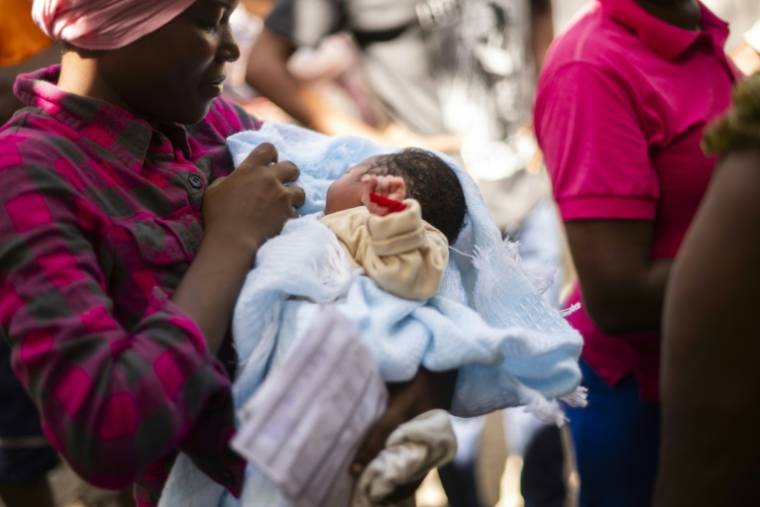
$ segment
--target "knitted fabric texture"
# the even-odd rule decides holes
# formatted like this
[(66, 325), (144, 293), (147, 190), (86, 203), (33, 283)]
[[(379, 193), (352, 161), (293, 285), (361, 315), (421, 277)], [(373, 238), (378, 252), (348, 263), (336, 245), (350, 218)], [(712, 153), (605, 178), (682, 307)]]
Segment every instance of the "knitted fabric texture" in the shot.
[[(459, 370), (451, 413), (471, 417), (509, 406), (525, 405), (554, 419), (559, 413), (553, 400), (569, 396), (571, 401), (584, 402), (577, 389), (580, 382), (579, 357), (583, 338), (565, 322), (562, 314), (547, 304), (524, 271), (512, 245), (504, 243), (486, 208), (475, 182), (460, 168), (449, 161), (463, 188), (467, 206), (464, 228), (450, 251), (449, 262), (437, 295), (427, 301), (401, 299), (380, 289), (372, 280), (357, 273), (334, 234), (316, 218), (324, 208), (327, 187), (353, 165), (388, 151), (360, 138), (331, 138), (295, 126), (266, 124), (261, 129), (232, 136), (227, 143), (237, 165), (258, 145), (266, 141), (276, 146), (281, 160), (292, 160), (302, 172), (298, 183), (305, 189), (305, 205), (298, 211), (309, 215), (289, 221), (278, 236), (267, 242), (257, 253), (256, 264), (247, 277), (236, 305), (233, 322), (233, 335), (242, 367), (232, 390), (239, 408), (255, 393), (269, 371), (279, 365), (325, 304), (332, 305), (355, 325), (374, 356), (383, 379), (388, 382), (410, 381), (421, 366), (431, 371)], [(199, 493), (202, 478), (192, 470), (191, 461), (182, 455), (175, 466), (162, 498), (162, 506), (179, 505), (191, 490), (196, 499), (223, 493), (212, 483)], [(249, 498), (244, 492), (244, 505), (278, 506), (281, 498), (265, 482), (261, 474), (250, 468), (245, 490), (258, 492)], [(221, 505), (239, 505), (237, 501), (226, 494)]]

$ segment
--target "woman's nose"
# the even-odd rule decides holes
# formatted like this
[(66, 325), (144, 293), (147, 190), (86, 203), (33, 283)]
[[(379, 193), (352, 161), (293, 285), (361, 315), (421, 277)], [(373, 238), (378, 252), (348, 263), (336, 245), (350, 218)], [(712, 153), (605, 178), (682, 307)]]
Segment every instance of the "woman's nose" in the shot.
[(228, 26), (223, 32), (217, 56), (220, 61), (227, 62), (232, 62), (237, 60), (240, 56), (240, 50), (232, 34), (231, 30)]

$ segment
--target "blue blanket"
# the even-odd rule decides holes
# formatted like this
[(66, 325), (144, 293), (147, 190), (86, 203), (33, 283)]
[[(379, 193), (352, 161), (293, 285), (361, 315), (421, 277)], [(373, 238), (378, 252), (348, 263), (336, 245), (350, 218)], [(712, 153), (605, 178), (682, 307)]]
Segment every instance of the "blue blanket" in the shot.
[[(240, 133), (227, 140), (236, 166), (261, 142), (271, 142), (278, 150), (281, 160), (291, 160), (302, 170), (299, 183), (306, 191), (306, 202), (299, 211), (304, 215), (287, 223), (281, 235), (267, 242), (258, 252), (254, 269), (249, 273), (234, 311), (233, 333), (242, 368), (233, 388), (238, 408), (254, 393), (270, 368), (276, 365), (301, 336), (322, 304), (332, 304), (356, 325), (372, 352), (386, 381), (410, 380), (421, 365), (432, 371), (459, 370), (451, 411), (454, 415), (475, 416), (509, 406), (530, 405), (540, 412), (552, 412), (552, 400), (575, 393), (580, 381), (580, 371), (577, 363), (582, 344), (581, 336), (568, 325), (559, 311), (547, 304), (521, 267), (514, 245), (504, 243), (486, 208), (476, 184), (461, 168), (447, 159), (463, 186), (467, 207), (464, 227), (451, 250), (450, 261), (438, 294), (426, 302), (401, 299), (378, 288), (373, 281), (352, 268), (334, 234), (315, 218), (323, 209), (328, 185), (353, 165), (371, 156), (389, 152), (361, 138), (331, 138), (292, 125), (265, 124), (261, 130)], [(190, 482), (174, 480), (167, 487), (165, 498), (182, 490), (186, 499)]]
[[(412, 378), (420, 365), (434, 371), (460, 369), (452, 407), (454, 415), (473, 416), (508, 406), (532, 404), (571, 393), (581, 380), (577, 362), (582, 343), (581, 337), (567, 324), (561, 314), (546, 303), (521, 268), (513, 248), (504, 243), (487, 210), (474, 181), (454, 163), (449, 161), (464, 188), (467, 210), (464, 228), (452, 249), (450, 265), (437, 296), (425, 302), (402, 299), (380, 290), (370, 278), (349, 273), (338, 257), (342, 250), (331, 232), (311, 215), (289, 222), (281, 235), (267, 243), (260, 251), (236, 306), (233, 329), (243, 368), (235, 387), (239, 403), (248, 398), (264, 374), (276, 347), (286, 349), (308, 325), (309, 317), (318, 305), (331, 302), (360, 329), (362, 335), (374, 353), (386, 381), (403, 381)], [(389, 151), (360, 138), (331, 138), (296, 126), (269, 124), (259, 130), (234, 135), (227, 141), (236, 164), (241, 163), (254, 147), (265, 141), (274, 144), (283, 160), (292, 160), (301, 170), (300, 182), (307, 194), (302, 214), (318, 213), (323, 209), (328, 185), (351, 166), (371, 156)], [(284, 306), (288, 306), (289, 322), (281, 322)]]

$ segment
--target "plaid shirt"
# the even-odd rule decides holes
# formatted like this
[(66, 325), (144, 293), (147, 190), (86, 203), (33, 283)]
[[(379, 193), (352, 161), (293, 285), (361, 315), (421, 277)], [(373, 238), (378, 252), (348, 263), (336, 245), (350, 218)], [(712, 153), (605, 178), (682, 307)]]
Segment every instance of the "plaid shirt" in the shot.
[(204, 192), (211, 181), (232, 171), (233, 163), (224, 143), (227, 136), (259, 125), (242, 111), (220, 99), (215, 101), (205, 120), (191, 127), (152, 124), (106, 102), (65, 93), (55, 86), (59, 69), (54, 67), (18, 78), (15, 94), (29, 106), (0, 129), (0, 332), (12, 346), (14, 371), (39, 407), (45, 436), (83, 478), (100, 487), (121, 488), (135, 482), (139, 506), (155, 504), (177, 449), (187, 453), (203, 471), (238, 495), (245, 464), (226, 444), (234, 432), (234, 415), (229, 380), (220, 362), (211, 355), (198, 325), (170, 301), (173, 293), (197, 252), (203, 236), (201, 206)]

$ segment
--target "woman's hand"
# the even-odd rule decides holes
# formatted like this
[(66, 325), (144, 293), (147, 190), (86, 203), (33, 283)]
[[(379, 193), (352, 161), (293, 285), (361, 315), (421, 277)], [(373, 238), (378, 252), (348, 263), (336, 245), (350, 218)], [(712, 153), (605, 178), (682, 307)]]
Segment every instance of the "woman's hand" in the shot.
[[(376, 422), (358, 451), (351, 466), (350, 472), (353, 476), (358, 478), (369, 463), (384, 449), (386, 440), (394, 430), (404, 423), (430, 410), (439, 409), (449, 410), (457, 378), (457, 371), (439, 372), (431, 372), (421, 367), (417, 374), (410, 382), (389, 385), (389, 399), (387, 409), (381, 418)], [(388, 501), (398, 501), (409, 497), (415, 492), (421, 481), (404, 486), (388, 497)]]
[(287, 220), (295, 215), (294, 208), (303, 204), (305, 194), (301, 188), (284, 186), (298, 178), (298, 169), (290, 162), (277, 162), (277, 150), (270, 144), (262, 144), (253, 151), (237, 170), (227, 177), (215, 181), (206, 192), (203, 204), (205, 234), (200, 249), (174, 295), (173, 301), (198, 323), (205, 336), (210, 350), (215, 352), (219, 349), (230, 323), (234, 305), (257, 250), (266, 240), (278, 234)]
[(242, 246), (252, 252), (268, 239), (278, 234), (287, 220), (295, 216), (294, 208), (302, 205), (304, 201), (304, 191), (299, 187), (285, 185), (298, 179), (299, 171), (292, 162), (277, 162), (278, 153), (272, 144), (264, 143), (256, 148), (230, 176), (216, 180), (208, 189), (204, 197), (203, 212), (206, 235), (235, 245)]

